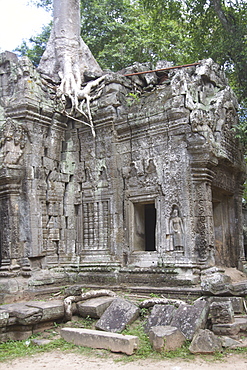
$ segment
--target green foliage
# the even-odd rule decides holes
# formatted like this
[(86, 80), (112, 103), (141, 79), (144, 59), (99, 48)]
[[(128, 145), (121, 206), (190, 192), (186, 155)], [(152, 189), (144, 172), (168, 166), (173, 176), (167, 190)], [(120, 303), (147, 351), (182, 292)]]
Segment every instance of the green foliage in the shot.
[[(172, 61), (176, 64), (184, 64), (210, 57), (224, 68), (228, 76), (230, 84), (236, 93), (242, 105), (246, 107), (247, 89), (247, 4), (245, 0), (232, 1), (227, 0), (95, 0), (81, 0), (81, 12), (82, 24), (81, 33), (82, 37), (103, 69), (108, 69), (116, 71), (136, 62), (155, 62), (163, 59)], [(50, 33), (50, 25), (43, 29), (41, 35), (31, 38), (29, 42), (25, 41), (17, 50), (21, 55), (27, 55), (37, 66), (43, 52)], [(246, 115), (242, 115), (236, 134), (246, 146), (247, 128)], [(52, 0), (29, 0), (34, 4), (49, 9), (52, 4)]]

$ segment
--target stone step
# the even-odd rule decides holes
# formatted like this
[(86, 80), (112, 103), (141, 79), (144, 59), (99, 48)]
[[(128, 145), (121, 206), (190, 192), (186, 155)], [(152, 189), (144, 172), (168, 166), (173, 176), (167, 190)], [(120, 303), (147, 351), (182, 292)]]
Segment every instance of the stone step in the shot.
[(105, 349), (109, 350), (113, 352), (120, 352), (124, 353), (128, 355), (132, 355), (137, 348), (139, 344), (139, 338), (135, 336), (118, 334), (116, 333), (106, 332), (94, 330), (85, 329), (69, 328), (63, 328), (60, 332), (61, 336), (65, 341), (81, 346), (88, 347), (92, 348)]

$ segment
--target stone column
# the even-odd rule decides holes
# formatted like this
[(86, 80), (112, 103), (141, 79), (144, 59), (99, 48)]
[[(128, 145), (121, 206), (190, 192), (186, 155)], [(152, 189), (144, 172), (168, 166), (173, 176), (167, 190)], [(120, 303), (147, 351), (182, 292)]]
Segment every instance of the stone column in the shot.
[(211, 266), (215, 264), (214, 257), (214, 223), (213, 218), (212, 195), (212, 189), (211, 189), (213, 177), (213, 168), (217, 165), (218, 161), (211, 151), (209, 147), (197, 141), (195, 135), (190, 143), (189, 150), (191, 157), (192, 183), (193, 183), (194, 217), (195, 249), (195, 253), (198, 259), (199, 265)]
[(11, 276), (20, 269), (20, 261), (23, 256), (23, 251), (21, 250), (20, 235), (20, 204), (19, 204), (23, 171), (21, 167), (12, 165), (1, 169), (0, 172), (0, 216), (1, 220), (0, 241), (0, 251), (1, 259), (0, 276)]

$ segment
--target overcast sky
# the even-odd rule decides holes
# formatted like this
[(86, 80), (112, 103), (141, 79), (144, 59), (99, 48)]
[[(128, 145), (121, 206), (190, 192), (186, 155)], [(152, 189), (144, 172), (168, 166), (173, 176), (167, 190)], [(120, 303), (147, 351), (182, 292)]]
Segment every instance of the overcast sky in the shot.
[(47, 24), (52, 19), (52, 15), (43, 9), (41, 8), (37, 8), (34, 6), (28, 5), (29, 0), (0, 0), (0, 52), (7, 50), (12, 51), (21, 44), (23, 39), (28, 39), (32, 36), (37, 35), (42, 30), (42, 26)]

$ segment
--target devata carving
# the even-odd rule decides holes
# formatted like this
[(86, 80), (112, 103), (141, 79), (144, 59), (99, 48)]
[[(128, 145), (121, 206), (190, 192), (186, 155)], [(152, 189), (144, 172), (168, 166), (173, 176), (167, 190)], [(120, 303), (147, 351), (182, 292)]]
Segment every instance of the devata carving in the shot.
[(182, 219), (179, 215), (179, 211), (177, 207), (174, 207), (171, 215), (169, 223), (170, 227), (170, 233), (172, 237), (171, 242), (172, 240), (172, 248), (170, 249), (177, 251), (182, 251), (183, 253), (184, 247), (184, 227)]

